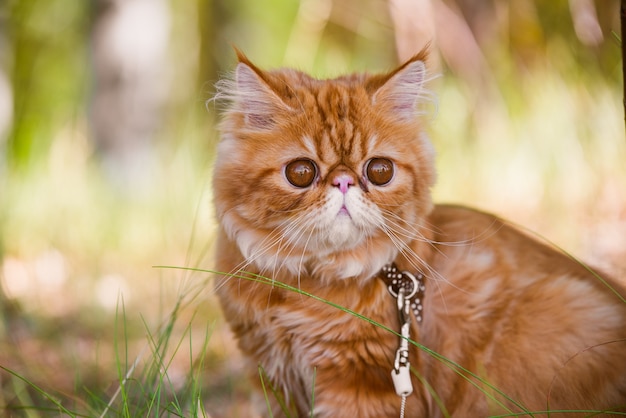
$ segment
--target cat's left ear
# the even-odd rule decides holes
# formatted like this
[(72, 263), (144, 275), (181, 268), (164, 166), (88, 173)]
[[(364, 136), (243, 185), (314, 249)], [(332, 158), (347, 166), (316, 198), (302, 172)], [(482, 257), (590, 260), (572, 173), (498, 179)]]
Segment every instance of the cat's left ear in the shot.
[(376, 84), (381, 84), (372, 96), (372, 103), (375, 105), (382, 105), (387, 107), (395, 115), (404, 120), (410, 121), (415, 119), (419, 112), (417, 106), (419, 102), (424, 100), (425, 96), (426, 67), (425, 62), (427, 52), (423, 51), (413, 57), (397, 69), (386, 75), (381, 79), (374, 80)]
[(240, 51), (236, 49), (239, 61), (235, 74), (236, 93), (238, 110), (242, 111), (244, 115), (246, 124), (253, 129), (266, 130), (271, 130), (274, 126), (274, 118), (277, 113), (291, 110), (272, 89), (265, 78), (266, 74), (249, 61), (245, 55)]

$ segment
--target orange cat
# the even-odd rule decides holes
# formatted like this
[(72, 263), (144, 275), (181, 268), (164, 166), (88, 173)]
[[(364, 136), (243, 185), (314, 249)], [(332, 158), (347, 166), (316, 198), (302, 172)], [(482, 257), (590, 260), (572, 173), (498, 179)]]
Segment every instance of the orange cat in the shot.
[(215, 204), (220, 225), (217, 258), (218, 279), (216, 287), (225, 315), (248, 362), (251, 379), (259, 388), (260, 412), (273, 416), (324, 417), (481, 417), (519, 413), (528, 416), (597, 416), (588, 411), (626, 411), (626, 293), (613, 281), (600, 278), (578, 262), (532, 238), (492, 215), (461, 207), (432, 205), (430, 191), (435, 179), (432, 148), (425, 133), (419, 109), (427, 99), (424, 51), (387, 75), (357, 74), (321, 81), (294, 70), (261, 71), (240, 53), (234, 79), (220, 82), (217, 98), (232, 101), (224, 114), (214, 176)]

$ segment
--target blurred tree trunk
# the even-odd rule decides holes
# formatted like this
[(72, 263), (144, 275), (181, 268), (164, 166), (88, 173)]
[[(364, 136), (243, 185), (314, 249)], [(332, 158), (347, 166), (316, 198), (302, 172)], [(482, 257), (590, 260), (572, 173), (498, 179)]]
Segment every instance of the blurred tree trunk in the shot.
[[(201, 96), (201, 101), (194, 102), (193, 109), (193, 116), (197, 127), (202, 132), (200, 148), (205, 158), (213, 153), (218, 136), (215, 135), (215, 125), (219, 117), (219, 113), (214, 103), (207, 106), (199, 105), (203, 102), (206, 103), (215, 93), (214, 84), (225, 74), (232, 70), (234, 53), (232, 48), (233, 44), (225, 41), (223, 38), (225, 30), (233, 21), (233, 10), (237, 9), (233, 0), (196, 0), (195, 5), (197, 12), (197, 38), (198, 46), (197, 67), (193, 69), (195, 73), (194, 97)], [(189, 106), (184, 106), (175, 113), (180, 116), (178, 120), (185, 120), (185, 116), (189, 116)], [(190, 138), (181, 138), (182, 141), (188, 141)]]
[[(215, 47), (219, 44), (218, 40), (222, 29), (230, 20), (224, 5), (224, 0), (197, 0), (197, 19), (199, 49), (198, 54), (198, 63), (196, 77), (196, 88), (203, 96), (206, 101), (213, 93), (213, 85), (227, 68), (224, 62), (220, 62), (219, 58), (225, 55)], [(217, 117), (216, 112), (210, 111), (208, 113), (206, 107), (197, 107), (196, 116), (201, 129), (208, 131), (213, 125)], [(207, 146), (210, 146), (207, 140)]]
[(224, 12), (220, 0), (197, 0), (199, 39), (200, 44), (197, 86), (204, 86), (208, 80), (217, 76), (218, 68), (217, 56), (214, 49), (219, 33), (219, 23), (224, 21)]
[(167, 0), (97, 0), (95, 4), (92, 34), (92, 51), (94, 86), (91, 108), (91, 124), (94, 138), (108, 176), (117, 184), (127, 190), (139, 191), (151, 179), (151, 173), (155, 168), (155, 138), (162, 125), (164, 108), (168, 92), (167, 65), (167, 54), (170, 35), (170, 12)]

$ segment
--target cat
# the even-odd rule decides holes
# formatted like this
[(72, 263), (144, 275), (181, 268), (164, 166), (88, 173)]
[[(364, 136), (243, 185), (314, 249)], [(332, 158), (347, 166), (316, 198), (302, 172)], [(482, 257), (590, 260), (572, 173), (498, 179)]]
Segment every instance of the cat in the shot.
[[(247, 362), (250, 379), (256, 387), (260, 413), (267, 416), (328, 417), (481, 417), (514, 413), (526, 416), (590, 416), (573, 410), (626, 412), (626, 293), (619, 284), (495, 216), (465, 207), (433, 204), (430, 191), (435, 181), (434, 151), (425, 131), (424, 104), (432, 100), (427, 88), (427, 51), (422, 51), (391, 72), (380, 74), (352, 74), (322, 81), (294, 69), (261, 70), (240, 51), (234, 76), (218, 82), (215, 100), (226, 100), (213, 177), (214, 201), (219, 227), (216, 260), (216, 292), (226, 319)], [(410, 338), (398, 367), (400, 335)], [(393, 379), (406, 370), (396, 390)], [(407, 299), (413, 291), (420, 291), (419, 300)], [(395, 286), (389, 280), (401, 278)]]

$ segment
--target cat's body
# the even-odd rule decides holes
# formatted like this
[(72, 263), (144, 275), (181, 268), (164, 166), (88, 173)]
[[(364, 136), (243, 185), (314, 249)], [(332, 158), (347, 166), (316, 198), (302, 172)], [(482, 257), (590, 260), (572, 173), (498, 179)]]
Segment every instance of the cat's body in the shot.
[[(390, 379), (399, 338), (387, 329), (401, 331), (397, 306), (378, 272), (393, 261), (399, 269), (424, 274), (426, 287), (422, 322), (412, 318), (410, 338), (426, 348), (409, 345), (413, 392), (408, 398), (405, 415), (419, 417), (480, 417), (511, 412), (575, 409), (626, 411), (626, 305), (623, 291), (613, 281), (603, 282), (582, 265), (490, 215), (460, 207), (431, 205), (429, 190), (434, 181), (433, 155), (414, 109), (423, 96), (424, 56), (418, 56), (390, 74), (378, 76), (359, 75), (321, 82), (289, 69), (263, 73), (241, 56), (235, 81), (221, 91), (235, 101), (223, 123), (214, 180), (216, 208), (220, 222), (217, 261), (218, 271), (236, 274), (243, 271), (261, 275), (317, 297), (313, 298), (275, 284), (225, 275), (215, 284), (226, 317), (249, 364), (252, 380), (261, 386), (260, 365), (274, 416), (285, 416), (269, 385), (275, 389), (293, 416), (344, 417), (399, 417), (401, 401)], [(336, 308), (338, 304), (389, 329)]]

